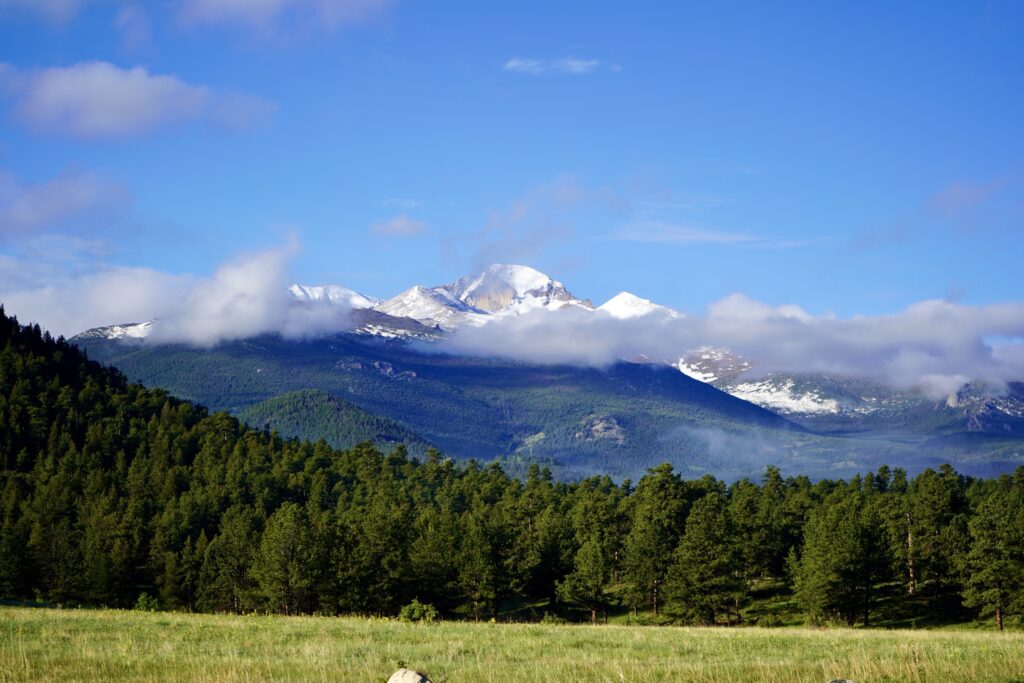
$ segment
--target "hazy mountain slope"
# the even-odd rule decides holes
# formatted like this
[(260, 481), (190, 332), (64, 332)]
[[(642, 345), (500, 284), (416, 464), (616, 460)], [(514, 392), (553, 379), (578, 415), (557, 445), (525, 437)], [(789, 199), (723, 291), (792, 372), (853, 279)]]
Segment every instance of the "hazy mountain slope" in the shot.
[(548, 461), (575, 473), (609, 472), (634, 476), (649, 466), (666, 460), (705, 471), (761, 471), (765, 462), (747, 463), (747, 453), (718, 451), (707, 443), (707, 430), (717, 430), (744, 440), (756, 429), (789, 437), (803, 430), (772, 413), (689, 378), (668, 367), (622, 363), (605, 370), (563, 366), (532, 366), (501, 361), (421, 353), (401, 343), (350, 335), (310, 341), (288, 341), (269, 336), (203, 350), (180, 345), (156, 346), (85, 339), (91, 357), (112, 363), (133, 378), (215, 408), (242, 414), (252, 405), (292, 391), (314, 388), (396, 421), (455, 457), (531, 459)]
[(605, 369), (537, 365), (428, 353), (404, 342), (351, 334), (309, 341), (289, 341), (273, 336), (223, 344), (207, 350), (180, 345), (156, 346), (133, 340), (82, 339), (91, 357), (114, 364), (132, 378), (218, 409), (239, 414), (252, 405), (289, 392), (314, 388), (401, 424), (453, 457), (487, 460), (499, 456), (512, 468), (534, 461), (551, 464), (563, 478), (601, 473), (636, 478), (649, 466), (668, 461), (687, 474), (714, 473), (721, 477), (758, 476), (769, 462), (814, 477), (849, 475), (887, 463), (917, 471), (949, 460), (969, 473), (1005, 472), (1024, 460), (1024, 441), (1011, 438), (967, 443), (955, 439), (933, 440), (944, 431), (871, 432), (815, 434), (771, 412), (691, 378), (668, 365), (620, 363)]
[[(291, 286), (292, 307), (335, 306), (340, 327), (351, 332), (313, 341), (285, 341), (271, 335), (201, 350), (185, 346), (156, 347), (145, 338), (160, 326), (160, 321), (92, 329), (75, 338), (99, 357), (115, 363), (132, 377), (188, 398), (235, 412), (284, 393), (314, 388), (401, 423), (455, 457), (542, 459), (579, 472), (633, 473), (662, 460), (719, 473), (761, 468), (765, 462), (796, 463), (799, 471), (839, 477), (833, 468), (864, 469), (869, 462), (928, 463), (947, 457), (979, 463), (1024, 460), (1024, 385), (1012, 384), (1007, 394), (995, 397), (987, 388), (971, 384), (947, 399), (936, 400), (915, 389), (897, 390), (880, 381), (807, 372), (770, 372), (725, 349), (704, 346), (668, 359), (635, 354), (649, 363), (646, 367), (621, 363), (607, 370), (560, 366), (535, 366), (516, 362), (442, 355), (443, 339), (464, 326), (481, 326), (522, 314), (559, 315), (561, 310), (639, 323), (685, 321), (685, 314), (624, 291), (597, 308), (569, 292), (561, 282), (527, 266), (495, 264), (478, 274), (434, 287), (415, 286), (385, 301), (337, 285)], [(316, 417), (308, 416), (302, 434), (317, 438)], [(967, 433), (989, 434), (991, 439), (956, 438)]]

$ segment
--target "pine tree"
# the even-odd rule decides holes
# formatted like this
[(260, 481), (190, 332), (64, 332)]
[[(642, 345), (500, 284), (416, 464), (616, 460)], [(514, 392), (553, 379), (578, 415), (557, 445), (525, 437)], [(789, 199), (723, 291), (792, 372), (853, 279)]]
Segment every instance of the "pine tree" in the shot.
[(594, 535), (587, 539), (580, 547), (575, 556), (572, 570), (558, 586), (559, 597), (566, 602), (579, 605), (589, 610), (591, 623), (597, 623), (597, 613), (605, 609), (605, 592), (610, 576), (609, 565), (604, 553), (604, 545), (600, 536)]
[(967, 521), (968, 507), (963, 478), (945, 464), (937, 472), (928, 468), (915, 478), (909, 486), (899, 513), (903, 519), (897, 518), (897, 536), (896, 551), (905, 567), (905, 578), (908, 594), (915, 594), (923, 590), (928, 597), (939, 604), (948, 603), (959, 591), (956, 569), (959, 556), (966, 552), (968, 539)]
[(860, 490), (860, 481), (855, 481), (834, 491), (811, 516), (805, 530), (805, 540), (795, 578), (796, 596), (814, 621), (837, 616), (852, 626), (858, 615), (862, 615), (864, 625), (868, 625), (876, 583), (885, 577), (891, 561), (885, 551), (881, 514), (875, 498)]
[(474, 510), (467, 514), (461, 536), (458, 566), (458, 582), (463, 595), (470, 604), (474, 620), (479, 622), (485, 614), (495, 615), (500, 589), (499, 584), (501, 571), (492, 533), (483, 510)]
[(711, 493), (696, 502), (686, 520), (685, 531), (677, 549), (666, 582), (669, 610), (672, 614), (707, 625), (714, 625), (720, 615), (725, 614), (731, 623), (734, 613), (739, 619), (739, 606), (745, 591), (742, 573), (742, 562), (735, 546), (735, 533), (723, 495)]
[(625, 544), (625, 575), (632, 588), (630, 600), (635, 609), (644, 604), (649, 604), (655, 616), (659, 616), (662, 600), (661, 593), (673, 552), (678, 543), (684, 522), (685, 504), (682, 482), (667, 464), (648, 470), (648, 474), (641, 480), (634, 494), (633, 507), (633, 524)]
[(206, 610), (240, 612), (250, 606), (253, 590), (250, 572), (253, 561), (256, 538), (254, 512), (242, 506), (233, 506), (227, 510), (221, 518), (220, 531), (208, 545), (203, 560), (198, 600), (200, 607)]
[(997, 629), (1003, 631), (1005, 616), (1013, 608), (1024, 609), (1024, 493), (1018, 488), (1011, 489), (1005, 486), (981, 502), (969, 525), (971, 539), (970, 548), (964, 560), (964, 600), (967, 605), (992, 611)]
[(17, 597), (28, 597), (31, 580), (28, 558), (24, 552), (29, 536), (29, 530), (24, 513), (23, 489), (25, 485), (18, 474), (9, 473), (0, 496), (0, 596)]
[(258, 548), (251, 571), (260, 592), (270, 610), (286, 614), (300, 613), (304, 610), (311, 585), (309, 570), (310, 550), (303, 510), (296, 503), (286, 502), (269, 518)]

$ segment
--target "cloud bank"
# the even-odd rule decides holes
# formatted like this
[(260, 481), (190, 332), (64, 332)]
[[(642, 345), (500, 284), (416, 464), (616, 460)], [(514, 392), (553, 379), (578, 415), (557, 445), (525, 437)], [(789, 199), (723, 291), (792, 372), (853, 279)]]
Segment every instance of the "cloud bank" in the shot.
[[(1012, 380), (1024, 380), (1024, 301), (975, 306), (940, 300), (922, 301), (891, 315), (846, 318), (814, 315), (795, 305), (774, 306), (736, 293), (709, 305), (703, 314), (677, 317), (650, 315), (623, 320), (603, 312), (569, 306), (555, 311), (541, 309), (517, 316), (498, 317), (481, 327), (465, 326), (431, 348), (441, 352), (508, 359), (532, 363), (601, 366), (642, 357), (654, 362), (670, 362), (702, 346), (724, 347), (755, 362), (759, 371), (817, 372), (873, 379), (901, 388), (922, 387), (935, 397), (946, 396), (970, 380), (984, 381), (997, 389)], [(287, 286), (294, 281), (288, 265), (299, 247), (290, 245), (236, 257), (205, 277), (164, 273), (147, 268), (95, 267), (76, 276), (64, 261), (43, 266), (33, 260), (0, 255), (0, 298), (10, 312), (67, 336), (101, 325), (158, 320), (150, 339), (155, 342), (181, 342), (207, 347), (226, 341), (275, 332), (289, 338), (304, 338), (352, 329), (351, 310), (327, 302), (299, 303), (288, 293)]]
[(797, 306), (774, 307), (737, 293), (709, 306), (705, 315), (675, 319), (653, 316), (622, 320), (600, 312), (565, 309), (556, 311), (538, 310), (521, 316), (499, 319), (485, 326), (460, 328), (444, 345), (444, 350), (460, 354), (504, 357), (527, 362), (601, 365), (642, 356), (652, 360), (670, 362), (701, 346), (723, 347), (756, 361), (760, 369), (817, 372), (876, 379), (898, 387), (921, 386), (935, 396), (944, 396), (968, 381), (979, 380), (999, 387), (1024, 375), (1024, 302), (971, 306), (942, 301), (921, 301), (894, 315), (844, 319), (812, 315)]
[(85, 139), (107, 139), (133, 137), (156, 129), (190, 121), (203, 120), (234, 128), (248, 127), (270, 116), (276, 110), (273, 103), (254, 96), (219, 92), (205, 86), (189, 84), (173, 75), (151, 74), (143, 67), (122, 68), (108, 62), (94, 61), (67, 66), (24, 71), (0, 63), (0, 90), (5, 91), (14, 101), (14, 113), (27, 126), (40, 132), (66, 137)]
[(151, 341), (156, 343), (181, 342), (207, 347), (222, 341), (242, 339), (269, 333), (277, 333), (287, 338), (300, 338), (338, 331), (349, 328), (349, 309), (343, 305), (326, 302), (297, 302), (287, 290), (289, 284), (288, 263), (297, 250), (297, 246), (289, 245), (240, 258), (220, 266), (212, 276), (195, 281), (178, 306), (160, 318), (151, 335)]
[[(298, 247), (291, 244), (282, 247), (239, 256), (221, 265), (209, 277), (165, 273), (148, 268), (100, 267), (81, 275), (59, 275), (67, 271), (59, 263), (51, 267), (0, 255), (0, 298), (8, 312), (19, 316), (22, 321), (35, 322), (57, 334), (71, 336), (92, 327), (157, 320), (150, 339), (158, 343), (185, 343), (207, 348), (223, 341), (242, 339), (273, 332), (289, 338), (302, 338), (350, 329), (350, 309), (341, 304), (325, 302), (297, 302), (285, 289), (292, 282), (288, 266)], [(34, 276), (25, 274), (34, 269)]]
[(113, 266), (78, 275), (60, 275), (45, 264), (36, 264), (6, 256), (0, 258), (0, 298), (8, 314), (14, 314), (23, 322), (36, 322), (53, 333), (69, 337), (92, 327), (147, 321), (179, 306), (193, 281), (188, 275), (174, 275), (147, 268)]

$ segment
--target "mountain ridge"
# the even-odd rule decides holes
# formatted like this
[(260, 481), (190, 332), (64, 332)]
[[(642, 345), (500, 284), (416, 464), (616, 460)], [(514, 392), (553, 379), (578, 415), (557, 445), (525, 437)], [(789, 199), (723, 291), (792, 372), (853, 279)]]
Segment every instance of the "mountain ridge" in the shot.
[[(690, 351), (681, 348), (677, 359), (648, 358), (641, 354), (629, 359), (668, 365), (684, 375), (709, 384), (726, 393), (779, 414), (804, 427), (820, 433), (853, 434), (884, 433), (917, 436), (986, 431), (1000, 437), (1015, 438), (1024, 434), (1024, 392), (1008, 390), (1005, 396), (992, 398), (987, 387), (967, 384), (943, 402), (933, 400), (917, 389), (895, 389), (878, 380), (834, 377), (821, 373), (766, 371), (751, 361), (725, 349), (704, 346)], [(685, 314), (628, 292), (621, 292), (596, 308), (587, 300), (575, 297), (561, 282), (525, 265), (493, 264), (481, 272), (438, 287), (415, 286), (390, 299), (377, 299), (339, 285), (293, 285), (287, 289), (297, 306), (338, 306), (346, 313), (350, 332), (364, 337), (433, 344), (465, 327), (482, 327), (509, 317), (548, 311), (551, 315), (568, 308), (629, 323), (636, 320), (669, 321), (685, 318)], [(105, 340), (141, 345), (159, 324), (158, 320), (91, 329), (71, 339), (90, 344)]]

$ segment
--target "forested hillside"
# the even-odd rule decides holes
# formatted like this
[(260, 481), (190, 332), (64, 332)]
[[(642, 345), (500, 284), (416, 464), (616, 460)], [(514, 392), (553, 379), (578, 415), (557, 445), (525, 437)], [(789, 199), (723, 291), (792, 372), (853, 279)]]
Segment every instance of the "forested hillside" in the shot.
[(405, 445), (412, 456), (423, 456), (430, 447), (429, 443), (398, 422), (368, 412), (350, 403), (316, 389), (308, 389), (283, 394), (249, 407), (239, 413), (238, 417), (245, 423), (258, 428), (277, 431), (284, 437), (296, 437), (313, 441), (322, 439), (335, 448), (344, 448), (369, 441), (379, 448), (389, 449), (401, 444)]
[(760, 482), (681, 478), (668, 464), (652, 468), (636, 484), (599, 477), (561, 484), (536, 465), (522, 481), (509, 477), (498, 465), (455, 464), (432, 449), (420, 463), (399, 445), (385, 455), (369, 444), (338, 451), (323, 443), (283, 439), (127, 381), (120, 373), (89, 361), (76, 347), (0, 314), (0, 598), (128, 607), (140, 603), (182, 610), (395, 614), (415, 599), (436, 607), (444, 616), (537, 618), (548, 612), (597, 620), (610, 609), (628, 609), (686, 623), (773, 623), (778, 615), (749, 607), (766, 590), (793, 599), (811, 621), (921, 623), (991, 617), (999, 624), (1024, 607), (1024, 468), (995, 480), (974, 480), (943, 466), (908, 480), (903, 470), (885, 468), (847, 482), (788, 477), (769, 467)]
[[(651, 466), (666, 462), (694, 477), (709, 471), (730, 479), (761, 474), (767, 461), (815, 477), (848, 476), (893, 460), (915, 471), (943, 462), (941, 449), (922, 451), (915, 444), (878, 438), (845, 438), (814, 434), (763, 408), (734, 397), (665, 365), (621, 362), (604, 368), (523, 364), (505, 360), (440, 354), (437, 348), (353, 334), (341, 334), (314, 339), (290, 340), (273, 335), (219, 344), (211, 348), (92, 338), (80, 339), (90, 356), (117, 367), (133, 380), (241, 417), (252, 406), (282, 395), (314, 388), (406, 427), (456, 460), (500, 458), (521, 473), (533, 462), (550, 466), (559, 480), (599, 475), (637, 479)], [(1012, 470), (1015, 465), (992, 461), (987, 451), (976, 449), (958, 461), (979, 474)], [(297, 422), (301, 434), (321, 436), (317, 419)]]

